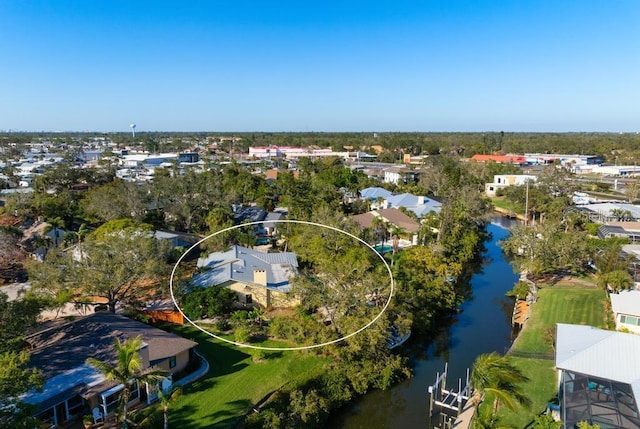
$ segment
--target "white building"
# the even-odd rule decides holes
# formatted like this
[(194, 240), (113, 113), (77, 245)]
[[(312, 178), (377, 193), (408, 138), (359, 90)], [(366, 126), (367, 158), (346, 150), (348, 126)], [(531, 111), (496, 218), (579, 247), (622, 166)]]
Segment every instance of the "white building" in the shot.
[(403, 184), (417, 182), (418, 178), (420, 172), (415, 170), (410, 169), (405, 167), (395, 167), (395, 166), (384, 170), (384, 174), (383, 183)]
[(485, 183), (485, 194), (489, 196), (495, 196), (497, 191), (500, 189), (503, 189), (510, 186), (520, 186), (524, 185), (528, 182), (531, 183), (535, 183), (537, 180), (537, 176), (529, 175), (494, 175), (494, 181), (491, 183)]
[(640, 428), (638, 400), (640, 396), (640, 366), (637, 359), (640, 354), (640, 335), (605, 330), (583, 325), (557, 324), (556, 339), (555, 365), (558, 370), (558, 395), (563, 428), (575, 428), (578, 422), (585, 421), (603, 428)]
[(524, 156), (526, 159), (528, 164), (549, 164), (558, 161), (563, 165), (572, 165), (576, 166), (589, 165), (597, 165), (601, 164), (605, 161), (601, 156), (595, 155), (562, 154), (552, 154), (530, 153), (525, 153)]
[(640, 175), (640, 166), (598, 166), (591, 169), (591, 172), (595, 174), (599, 174), (603, 176), (608, 176), (625, 177), (636, 176)]
[(315, 158), (336, 157), (344, 159), (356, 159), (370, 157), (365, 153), (354, 151), (334, 152), (331, 148), (323, 149), (319, 148), (303, 147), (277, 146), (262, 146), (258, 147), (249, 147), (249, 157), (262, 159), (277, 158), (297, 159), (302, 158)]
[(627, 329), (629, 331), (635, 333), (640, 334), (640, 290), (623, 290), (616, 294), (610, 294), (611, 304), (617, 330)]

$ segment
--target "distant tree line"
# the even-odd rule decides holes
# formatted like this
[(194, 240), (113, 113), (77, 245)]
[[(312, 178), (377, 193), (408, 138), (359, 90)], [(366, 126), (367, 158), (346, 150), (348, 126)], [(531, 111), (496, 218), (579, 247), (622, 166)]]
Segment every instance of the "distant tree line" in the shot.
[(0, 133), (0, 148), (7, 147), (9, 142), (23, 145), (38, 139), (49, 139), (53, 142), (72, 146), (95, 137), (108, 137), (119, 145), (134, 145), (152, 152), (185, 150), (206, 139), (232, 136), (240, 138), (233, 142), (225, 141), (220, 149), (227, 152), (247, 153), (249, 146), (315, 146), (337, 150), (365, 150), (371, 153), (378, 153), (379, 160), (387, 162), (401, 162), (403, 154), (420, 155), (450, 154), (468, 158), (475, 154), (510, 153), (553, 153), (602, 155), (609, 163), (633, 163), (640, 155), (640, 133), (600, 133), (596, 132), (544, 133), (488, 131), (484, 132), (429, 132), (417, 133), (383, 132), (339, 133), (327, 132), (286, 133), (272, 132), (204, 132), (182, 133), (158, 132), (139, 132), (134, 139), (130, 133), (62, 133), (53, 135), (46, 133)]

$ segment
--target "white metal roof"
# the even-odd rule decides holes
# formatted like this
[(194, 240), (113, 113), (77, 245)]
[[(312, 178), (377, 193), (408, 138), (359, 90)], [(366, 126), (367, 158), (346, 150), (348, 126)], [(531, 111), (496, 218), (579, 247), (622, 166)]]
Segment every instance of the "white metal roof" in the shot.
[(640, 366), (637, 361), (640, 351), (640, 336), (633, 334), (605, 330), (589, 326), (565, 324), (558, 323), (557, 326), (555, 366), (560, 369), (624, 383), (631, 384), (636, 400), (640, 397)]
[(636, 290), (624, 290), (616, 294), (610, 294), (610, 298), (613, 312), (616, 314), (636, 315), (640, 315), (640, 291)]

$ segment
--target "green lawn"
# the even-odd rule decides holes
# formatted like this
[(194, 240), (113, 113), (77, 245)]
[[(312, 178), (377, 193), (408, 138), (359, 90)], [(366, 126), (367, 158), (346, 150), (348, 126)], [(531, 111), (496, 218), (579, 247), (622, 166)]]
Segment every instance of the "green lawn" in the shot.
[[(597, 288), (587, 287), (583, 284), (569, 284), (562, 282), (555, 286), (539, 289), (537, 302), (531, 307), (531, 315), (511, 350), (512, 354), (511, 359), (524, 373), (530, 379), (523, 386), (532, 403), (532, 408), (528, 410), (519, 409), (513, 412), (503, 407), (500, 411), (501, 422), (517, 428), (524, 428), (540, 413), (546, 408), (546, 404), (554, 399), (556, 392), (557, 376), (555, 371), (552, 338), (545, 338), (550, 331), (555, 336), (555, 323), (582, 324), (605, 328), (607, 315), (605, 293)], [(537, 358), (546, 355), (543, 359)]]
[(522, 207), (507, 200), (502, 197), (491, 198), (492, 203), (495, 207), (507, 210), (512, 212), (522, 214), (523, 210), (524, 211)]
[(176, 330), (180, 335), (198, 342), (198, 349), (211, 366), (209, 373), (199, 380), (186, 386), (183, 395), (170, 410), (171, 427), (184, 429), (191, 428), (233, 428), (244, 415), (259, 401), (272, 392), (287, 384), (303, 381), (323, 371), (329, 362), (328, 358), (319, 357), (309, 352), (266, 352), (267, 356), (262, 363), (254, 363), (249, 352), (210, 337), (194, 328), (184, 326)]
[(545, 332), (550, 329), (554, 332), (556, 323), (584, 324), (602, 328), (606, 327), (605, 303), (606, 299), (604, 291), (596, 288), (573, 287), (565, 286), (563, 287), (550, 287), (541, 289), (538, 294), (538, 300), (531, 308), (531, 315), (513, 348), (513, 352), (538, 353), (553, 353), (551, 341), (545, 341)]
[(502, 423), (507, 424), (515, 428), (524, 428), (532, 421), (534, 417), (545, 409), (548, 403), (552, 401), (556, 395), (556, 385), (557, 381), (554, 369), (554, 361), (540, 359), (511, 357), (511, 361), (519, 368), (520, 368), (529, 379), (525, 387), (527, 394), (533, 403), (529, 411), (521, 408), (513, 412), (503, 408), (500, 413)]

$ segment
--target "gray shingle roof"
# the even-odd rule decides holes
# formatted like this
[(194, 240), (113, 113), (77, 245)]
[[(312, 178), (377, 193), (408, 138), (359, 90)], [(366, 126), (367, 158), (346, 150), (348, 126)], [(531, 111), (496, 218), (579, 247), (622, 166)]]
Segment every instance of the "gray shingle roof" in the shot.
[(154, 364), (196, 346), (197, 343), (179, 336), (128, 318), (108, 312), (99, 312), (62, 325), (32, 334), (25, 339), (32, 345), (30, 366), (39, 368), (47, 379), (61, 373), (83, 365), (89, 356), (103, 361), (115, 363), (116, 357), (112, 347), (116, 338), (123, 340), (140, 335), (148, 346), (150, 363)]

